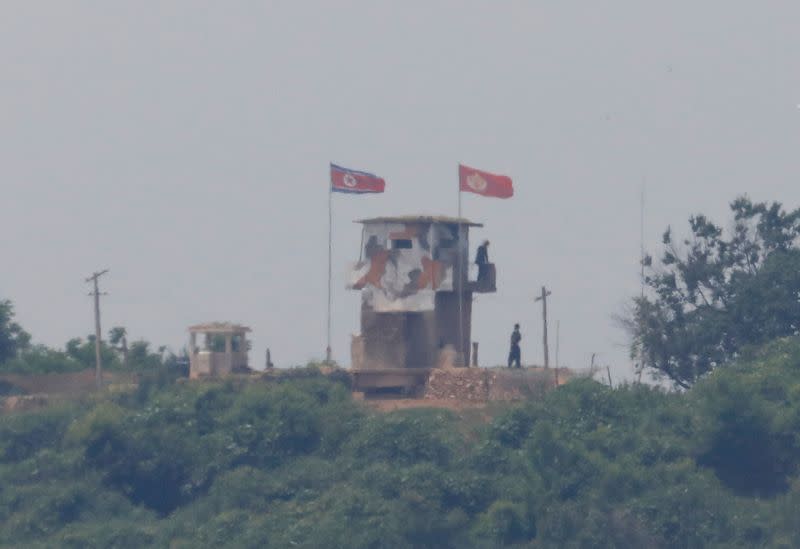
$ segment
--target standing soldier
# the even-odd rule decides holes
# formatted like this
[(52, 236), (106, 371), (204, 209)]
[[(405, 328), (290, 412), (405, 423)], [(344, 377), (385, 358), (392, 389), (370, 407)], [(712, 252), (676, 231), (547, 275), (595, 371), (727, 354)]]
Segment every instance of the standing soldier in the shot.
[(521, 340), (521, 334), (519, 328), (519, 324), (514, 324), (514, 330), (511, 335), (510, 342), (510, 350), (508, 358), (508, 367), (511, 368), (513, 363), (516, 362), (516, 368), (521, 368), (521, 352), (519, 344)]
[(478, 267), (478, 281), (482, 281), (486, 278), (487, 265), (489, 264), (488, 251), (489, 241), (485, 240), (477, 249), (475, 261)]

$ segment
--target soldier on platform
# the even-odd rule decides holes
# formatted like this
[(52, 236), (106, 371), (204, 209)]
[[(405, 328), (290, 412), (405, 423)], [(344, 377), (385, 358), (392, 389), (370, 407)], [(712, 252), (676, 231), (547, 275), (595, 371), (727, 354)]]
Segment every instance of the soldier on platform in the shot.
[(489, 263), (488, 251), (489, 241), (485, 240), (477, 249), (475, 263), (478, 267), (478, 281), (481, 282), (487, 277), (487, 266)]

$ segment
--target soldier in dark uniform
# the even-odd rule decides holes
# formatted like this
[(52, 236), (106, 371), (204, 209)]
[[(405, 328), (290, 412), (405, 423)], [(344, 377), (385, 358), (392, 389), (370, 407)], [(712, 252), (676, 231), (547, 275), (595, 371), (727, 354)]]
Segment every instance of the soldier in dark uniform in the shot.
[(485, 240), (477, 249), (476, 257), (475, 262), (478, 266), (478, 281), (480, 282), (484, 280), (487, 275), (487, 265), (489, 264), (488, 251), (489, 241)]
[(516, 368), (521, 368), (521, 352), (519, 344), (521, 340), (521, 334), (519, 328), (519, 324), (514, 324), (514, 330), (511, 335), (510, 342), (510, 350), (508, 358), (508, 367), (511, 368), (513, 363), (516, 363)]

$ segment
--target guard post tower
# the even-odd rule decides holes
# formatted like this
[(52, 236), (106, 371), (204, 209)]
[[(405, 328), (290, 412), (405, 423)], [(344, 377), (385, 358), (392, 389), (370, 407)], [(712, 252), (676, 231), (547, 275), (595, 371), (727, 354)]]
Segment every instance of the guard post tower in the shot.
[(468, 366), (470, 357), (472, 294), (496, 292), (494, 264), (487, 264), (480, 279), (470, 276), (470, 249), (468, 241), (469, 229), (483, 226), (465, 219), (441, 216), (401, 216), (372, 218), (357, 221), (363, 225), (360, 258), (351, 272), (348, 287), (361, 292), (361, 333), (352, 338), (352, 367), (356, 388), (364, 390), (387, 388), (411, 389), (424, 383), (430, 370), (443, 362), (443, 357), (449, 353), (453, 366)]
[[(224, 377), (233, 373), (242, 373), (250, 371), (248, 364), (248, 357), (249, 343), (245, 335), (252, 330), (248, 327), (227, 322), (212, 322), (210, 323), (194, 325), (189, 327), (190, 340), (189, 345), (190, 379), (194, 379), (206, 377)], [(198, 333), (203, 336), (202, 346), (198, 346), (197, 337)]]

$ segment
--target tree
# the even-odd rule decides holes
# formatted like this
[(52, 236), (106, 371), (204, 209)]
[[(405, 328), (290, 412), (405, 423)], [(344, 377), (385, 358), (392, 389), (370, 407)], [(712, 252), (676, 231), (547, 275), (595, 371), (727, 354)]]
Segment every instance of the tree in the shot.
[(651, 257), (645, 257), (647, 295), (635, 298), (632, 313), (623, 321), (631, 336), (631, 356), (641, 361), (639, 367), (652, 369), (659, 375), (665, 376), (678, 386), (686, 388), (717, 366), (734, 358), (742, 347), (797, 333), (800, 328), (800, 250), (797, 245), (800, 234), (800, 209), (786, 213), (780, 203), (753, 203), (746, 197), (740, 197), (730, 204), (734, 224), (728, 234), (702, 214), (690, 217), (691, 236), (677, 246), (669, 226), (663, 236), (663, 250), (659, 265), (654, 265)]
[[(66, 355), (73, 360), (79, 362), (86, 368), (93, 368), (95, 364), (95, 334), (88, 334), (85, 340), (77, 337), (73, 338), (66, 342), (65, 347)], [(101, 347), (102, 361), (105, 369), (110, 370), (116, 370), (119, 366), (119, 361), (115, 351), (111, 346), (104, 341), (101, 341)]]
[(129, 352), (127, 340), (127, 332), (126, 328), (117, 326), (112, 328), (109, 332), (109, 343), (122, 354), (123, 360), (123, 366), (127, 368), (128, 362), (128, 354)]
[(11, 300), (0, 300), (0, 364), (17, 356), (20, 351), (29, 347), (30, 343), (30, 336), (19, 324), (14, 321), (14, 309)]

